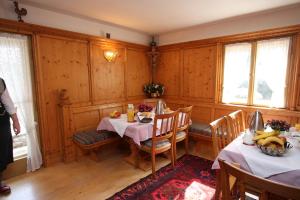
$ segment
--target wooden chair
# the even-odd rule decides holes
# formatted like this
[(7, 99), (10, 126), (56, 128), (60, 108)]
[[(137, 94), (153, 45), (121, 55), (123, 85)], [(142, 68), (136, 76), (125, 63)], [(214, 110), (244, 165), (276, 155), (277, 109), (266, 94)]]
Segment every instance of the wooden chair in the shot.
[[(216, 158), (221, 150), (230, 142), (230, 128), (228, 122), (228, 120), (224, 117), (222, 117), (210, 123), (210, 127), (212, 135), (213, 149), (215, 159)], [(221, 173), (217, 172), (217, 182), (215, 195), (215, 199), (218, 199), (220, 195), (221, 192), (220, 187), (220, 183), (221, 179), (220, 174)], [(231, 184), (232, 186), (234, 185), (234, 181), (233, 179)]]
[(256, 191), (257, 191), (259, 198), (263, 200), (270, 199), (300, 199), (300, 188), (295, 187), (275, 182), (259, 177), (240, 169), (229, 163), (223, 160), (219, 159), (219, 163), (221, 168), (222, 186), (221, 185), (222, 193), (222, 199), (229, 200), (233, 199), (229, 186), (229, 177), (232, 176), (236, 177), (237, 181), (238, 190), (240, 195), (240, 199), (243, 200), (246, 198), (245, 191), (249, 186)]
[(155, 175), (155, 158), (156, 154), (162, 153), (165, 152), (170, 151), (171, 157), (171, 161), (173, 168), (174, 166), (174, 157), (173, 152), (174, 152), (173, 148), (174, 144), (173, 140), (174, 134), (176, 130), (176, 125), (177, 117), (178, 112), (176, 111), (168, 114), (156, 115), (154, 119), (153, 132), (152, 138), (142, 143), (140, 147), (141, 150), (147, 152), (151, 154), (152, 162), (152, 174)]
[(222, 117), (210, 123), (210, 125), (212, 136), (214, 152), (215, 159), (216, 158), (220, 151), (229, 143), (230, 143), (231, 133), (230, 126), (229, 128), (228, 120), (224, 117)]
[(226, 118), (228, 123), (231, 130), (230, 141), (234, 140), (236, 138), (243, 132), (246, 130), (245, 127), (245, 121), (244, 114), (242, 110), (238, 110), (238, 111), (233, 112), (229, 114), (229, 115), (224, 118)]
[(176, 129), (176, 134), (174, 137), (174, 149), (175, 163), (176, 161), (176, 154), (177, 156), (176, 149), (176, 145), (178, 142), (185, 141), (185, 150), (187, 155), (188, 153), (188, 137), (190, 122), (193, 105), (188, 107), (178, 109), (178, 117)]

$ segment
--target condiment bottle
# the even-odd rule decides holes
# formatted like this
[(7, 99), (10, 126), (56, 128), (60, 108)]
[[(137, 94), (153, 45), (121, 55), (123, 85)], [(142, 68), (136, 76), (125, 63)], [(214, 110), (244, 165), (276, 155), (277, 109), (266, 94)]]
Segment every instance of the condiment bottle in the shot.
[(132, 104), (128, 104), (127, 113), (127, 121), (129, 122), (133, 122), (134, 120), (134, 105)]

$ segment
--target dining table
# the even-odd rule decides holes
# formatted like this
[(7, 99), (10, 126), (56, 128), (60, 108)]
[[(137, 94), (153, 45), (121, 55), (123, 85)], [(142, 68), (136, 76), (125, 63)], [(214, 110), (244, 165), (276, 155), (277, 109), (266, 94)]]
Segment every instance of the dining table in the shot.
[[(155, 113), (151, 113), (150, 118), (152, 118), (152, 121), (148, 123), (143, 123), (139, 120), (143, 118), (137, 114), (134, 122), (127, 122), (127, 114), (121, 114), (121, 116), (117, 118), (104, 117), (100, 122), (96, 130), (106, 130), (115, 132), (122, 138), (127, 141), (130, 146), (130, 150), (131, 152), (129, 156), (125, 157), (125, 161), (145, 171), (149, 170), (151, 167), (151, 161), (146, 159), (142, 159), (139, 153), (139, 148), (143, 142), (148, 140), (152, 138), (153, 132), (153, 125)], [(160, 127), (160, 121), (157, 122), (157, 127)], [(179, 118), (180, 120), (183, 114), (179, 114)]]
[(287, 141), (291, 143), (293, 147), (289, 149), (281, 156), (272, 156), (264, 154), (256, 145), (247, 145), (243, 143), (243, 137), (245, 133), (243, 133), (235, 139), (230, 143), (222, 150), (220, 152), (212, 165), (212, 169), (220, 169), (218, 161), (219, 158), (231, 163), (236, 163), (240, 164), (240, 168), (253, 174), (270, 180), (294, 186), (300, 187), (300, 146), (299, 141), (289, 136), (286, 135)]

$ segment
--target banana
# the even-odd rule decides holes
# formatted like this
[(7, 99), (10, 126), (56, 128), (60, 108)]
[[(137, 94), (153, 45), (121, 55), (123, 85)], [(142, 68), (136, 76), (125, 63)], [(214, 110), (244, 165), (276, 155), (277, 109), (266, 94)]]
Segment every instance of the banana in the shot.
[(281, 146), (285, 146), (284, 145), (283, 139), (282, 141), (279, 137), (273, 136), (269, 136), (271, 137), (267, 137), (266, 140), (265, 138), (261, 145), (264, 146), (272, 142), (274, 142), (280, 144)]
[(271, 132), (259, 131), (261, 130), (257, 130), (254, 132), (258, 135), (260, 135), (265, 133), (269, 133)]
[(258, 145), (262, 145), (262, 143), (263, 143), (265, 139), (259, 139), (257, 142)]
[(274, 132), (266, 132), (262, 134), (258, 135), (256, 135), (253, 139), (254, 141), (258, 141), (257, 140), (266, 138), (280, 134), (277, 132), (272, 131)]

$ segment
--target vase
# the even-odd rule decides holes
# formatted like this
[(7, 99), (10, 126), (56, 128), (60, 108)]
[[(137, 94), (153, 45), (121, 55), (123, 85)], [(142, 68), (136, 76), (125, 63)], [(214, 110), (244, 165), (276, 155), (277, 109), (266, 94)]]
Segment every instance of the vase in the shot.
[(151, 93), (151, 97), (153, 98), (157, 98), (158, 96), (158, 94), (156, 93)]

